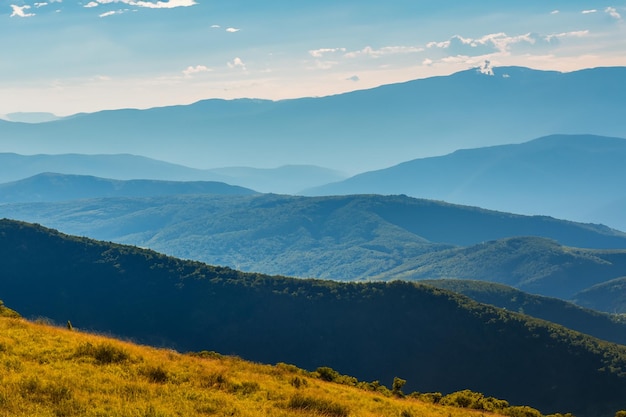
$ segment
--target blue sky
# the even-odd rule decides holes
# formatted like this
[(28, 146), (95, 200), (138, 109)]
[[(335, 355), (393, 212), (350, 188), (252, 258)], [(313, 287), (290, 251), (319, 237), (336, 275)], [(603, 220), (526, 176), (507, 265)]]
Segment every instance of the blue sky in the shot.
[(592, 67), (626, 65), (626, 0), (592, 1), (451, 1), (400, 0), (389, 2), (363, 0), (269, 1), (245, 0), (0, 0), (0, 35), (4, 41), (0, 58), (0, 114), (23, 111), (46, 111), (60, 115), (118, 108), (140, 108), (191, 103), (202, 99), (247, 97), (276, 99), (327, 95), (419, 78), (447, 74), (481, 65), (487, 60), (494, 66), (511, 65), (565, 71)]

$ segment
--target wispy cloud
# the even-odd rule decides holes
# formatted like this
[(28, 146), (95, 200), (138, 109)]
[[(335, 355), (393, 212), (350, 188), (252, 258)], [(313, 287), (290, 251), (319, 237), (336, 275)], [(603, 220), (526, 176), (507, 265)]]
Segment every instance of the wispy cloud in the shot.
[(591, 33), (587, 30), (583, 30), (581, 31), (575, 31), (559, 33), (546, 36), (545, 38), (548, 42), (552, 42), (556, 40), (567, 38), (580, 38), (588, 36)]
[(182, 71), (185, 76), (189, 77), (195, 74), (212, 71), (211, 69), (203, 65), (197, 65), (195, 66), (190, 66), (186, 68), (186, 69)]
[(348, 81), (356, 82), (360, 81), (360, 77), (356, 76), (358, 75), (354, 75), (346, 79)]
[(590, 9), (588, 10), (584, 10), (580, 13), (584, 14), (588, 14), (597, 13), (597, 9)]
[(22, 17), (22, 18), (35, 16), (35, 13), (29, 13), (25, 11), (31, 8), (31, 6), (27, 5), (22, 6), (12, 5), (11, 4), (12, 11), (12, 15), (11, 13), (10, 17)]
[(423, 48), (414, 46), (390, 46), (384, 47), (377, 49), (367, 46), (361, 50), (357, 51), (350, 52), (344, 55), (348, 58), (355, 58), (361, 56), (367, 56), (377, 58), (385, 55), (406, 54), (421, 52), (424, 50)]
[(615, 19), (620, 20), (622, 19), (622, 17), (615, 7), (608, 7), (605, 9), (605, 13), (606, 13), (610, 16)]
[(561, 12), (558, 10), (555, 10), (551, 11), (551, 14), (556, 15), (554, 14), (558, 14)]
[(108, 11), (100, 14), (100, 15), (98, 16), (102, 18), (111, 16), (125, 13), (129, 9), (119, 9), (121, 10), (112, 11)]
[(314, 57), (316, 58), (320, 58), (324, 56), (326, 54), (330, 54), (338, 52), (345, 52), (347, 48), (321, 48), (319, 49), (313, 50), (309, 50), (309, 54)]
[[(88, 3), (83, 7), (95, 7), (98, 5), (115, 4), (120, 3), (135, 7), (157, 9), (168, 9), (180, 7), (188, 7), (198, 4), (193, 0), (179, 0), (157, 1), (155, 2), (139, 0), (95, 0)], [(112, 12), (114, 13), (109, 12), (101, 14), (100, 17), (106, 17), (102, 15), (108, 16), (114, 14), (119, 14), (118, 11)]]
[(230, 27), (226, 29), (226, 32), (233, 33), (235, 33), (241, 30), (238, 28)]
[(35, 8), (38, 8), (43, 7), (48, 5), (48, 3), (46, 2), (38, 2), (34, 3)]
[(227, 63), (228, 67), (232, 69), (241, 69), (245, 71), (246, 70), (246, 66), (242, 60), (238, 56), (231, 61)]
[(580, 38), (589, 35), (589, 30), (583, 30), (546, 35), (542, 35), (534, 33), (530, 33), (514, 36), (510, 36), (505, 33), (496, 33), (485, 35), (480, 38), (467, 38), (457, 35), (446, 41), (432, 42), (427, 43), (426, 48), (433, 48), (446, 49), (450, 55), (479, 56), (497, 53), (504, 54), (508, 54), (514, 45), (519, 45), (536, 46), (549, 44), (564, 38)]

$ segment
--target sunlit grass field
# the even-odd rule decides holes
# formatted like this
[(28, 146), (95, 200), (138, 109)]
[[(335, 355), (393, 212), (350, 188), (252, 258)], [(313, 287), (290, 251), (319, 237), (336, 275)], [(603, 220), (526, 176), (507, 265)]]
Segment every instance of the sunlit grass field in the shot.
[(168, 350), (153, 348), (69, 329), (31, 322), (18, 318), (0, 318), (0, 415), (8, 417), (114, 416), (135, 417), (196, 416), (328, 416), (332, 417), (369, 416), (440, 416), (449, 417), (482, 415), (486, 412), (432, 404), (413, 398), (399, 398), (386, 392), (378, 392), (321, 380), (317, 375), (286, 364), (264, 365), (212, 353), (196, 354), (183, 354)]

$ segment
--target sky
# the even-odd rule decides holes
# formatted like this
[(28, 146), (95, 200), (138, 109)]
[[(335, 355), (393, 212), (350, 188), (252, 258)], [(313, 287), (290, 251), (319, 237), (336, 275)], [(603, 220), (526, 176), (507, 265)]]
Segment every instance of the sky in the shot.
[(539, 69), (566, 71), (603, 66), (626, 66), (626, 0), (591, 1), (567, 0), (482, 0), (478, 1), (456, 0), (393, 0), (389, 2), (362, 0), (73, 0), (0, 0), (0, 115), (16, 112), (50, 112), (60, 116), (117, 108), (146, 108), (189, 103), (208, 98), (257, 98), (274, 99), (323, 96), (426, 77), (448, 74), (489, 63), (494, 66), (516, 65)]

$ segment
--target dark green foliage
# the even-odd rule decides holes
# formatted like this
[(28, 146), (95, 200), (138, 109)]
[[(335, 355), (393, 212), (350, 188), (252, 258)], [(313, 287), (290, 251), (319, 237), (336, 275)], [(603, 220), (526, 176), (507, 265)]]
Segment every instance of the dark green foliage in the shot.
[(334, 417), (349, 417), (349, 412), (348, 408), (340, 404), (324, 399), (315, 397), (311, 397), (299, 395), (294, 395), (289, 401), (288, 408), (296, 410), (304, 410), (313, 412), (323, 416)]
[(331, 382), (337, 380), (340, 376), (339, 372), (338, 372), (333, 369), (329, 367), (320, 367), (316, 369), (317, 374), (318, 374), (320, 379)]
[[(570, 411), (580, 417), (612, 416), (622, 407), (626, 384), (626, 348), (598, 340), (537, 319), (474, 302), (466, 297), (425, 285), (400, 281), (361, 284), (314, 280), (302, 280), (242, 272), (168, 257), (151, 251), (68, 236), (37, 226), (6, 221), (0, 223), (1, 267), (0, 295), (25, 316), (45, 315), (64, 323), (69, 316), (80, 329), (103, 331), (144, 343), (169, 347), (182, 351), (214, 350), (265, 363), (289, 362), (308, 370), (328, 367), (364, 380), (392, 380), (399, 373), (407, 378), (406, 391), (451, 393), (467, 388), (517, 404), (528, 404), (546, 413)], [(104, 346), (83, 346), (78, 354), (104, 364), (129, 358)], [(335, 382), (367, 387), (353, 377), (325, 371)], [(231, 384), (218, 375), (207, 379), (207, 386), (231, 391)]]
[(396, 377), (394, 377), (392, 385), (392, 394), (399, 397), (403, 397), (404, 393), (402, 392), (402, 388), (403, 388), (407, 381), (403, 379)]
[(445, 405), (449, 405), (457, 407), (496, 412), (509, 408), (509, 404), (507, 401), (498, 399), (491, 397), (486, 397), (481, 393), (473, 392), (469, 390), (462, 390), (442, 397), (438, 402), (439, 403)]
[(513, 406), (502, 410), (502, 414), (511, 417), (542, 417), (542, 414), (537, 410), (531, 407), (525, 406)]

